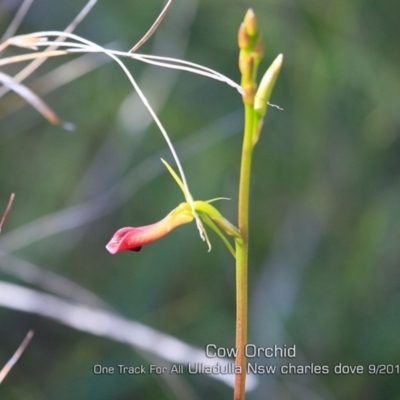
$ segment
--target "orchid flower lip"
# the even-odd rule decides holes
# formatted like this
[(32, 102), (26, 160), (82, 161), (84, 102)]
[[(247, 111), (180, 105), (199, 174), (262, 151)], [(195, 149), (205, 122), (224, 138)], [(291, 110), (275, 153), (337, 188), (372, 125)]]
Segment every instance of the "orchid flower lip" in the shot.
[(190, 205), (187, 203), (181, 203), (166, 216), (158, 222), (149, 225), (138, 227), (125, 227), (117, 230), (105, 248), (112, 254), (125, 250), (140, 251), (141, 247), (145, 245), (153, 242), (165, 236), (174, 229), (179, 226), (193, 221), (194, 217), (190, 209)]
[[(151, 242), (158, 239), (159, 235), (157, 235), (157, 222), (156, 224), (140, 227), (127, 227), (119, 229), (113, 236), (109, 242), (106, 246), (106, 249), (112, 254), (125, 250), (136, 251), (136, 252), (140, 251), (143, 245)], [(153, 230), (156, 233), (152, 233)]]

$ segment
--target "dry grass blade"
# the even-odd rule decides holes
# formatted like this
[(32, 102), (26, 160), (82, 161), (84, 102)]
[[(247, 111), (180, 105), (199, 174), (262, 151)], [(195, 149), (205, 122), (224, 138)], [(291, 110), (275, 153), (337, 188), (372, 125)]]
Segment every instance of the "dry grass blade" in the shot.
[[(127, 344), (136, 349), (150, 353), (155, 356), (172, 363), (186, 364), (195, 363), (225, 366), (233, 362), (229, 359), (225, 358), (212, 359), (205, 356), (204, 350), (188, 344), (173, 336), (157, 330), (139, 322), (127, 318), (110, 311), (104, 310), (98, 307), (91, 307), (62, 299), (56, 296), (43, 293), (14, 284), (0, 281), (0, 306), (46, 317), (77, 330), (101, 337), (105, 337), (118, 342)], [(219, 380), (230, 386), (233, 386), (233, 374), (206, 374), (210, 378)], [(250, 391), (257, 386), (257, 376), (249, 374), (246, 389)]]
[(33, 2), (33, 0), (24, 0), (14, 18), (3, 35), (0, 41), (1, 42), (5, 41), (5, 40), (14, 35), (20, 24), (23, 19), (28, 11)]
[(45, 102), (30, 89), (14, 80), (14, 78), (0, 71), (0, 82), (18, 94), (23, 98), (30, 104), (46, 119), (52, 124), (59, 125), (61, 122), (57, 115), (55, 114)]
[[(47, 58), (36, 58), (16, 75), (14, 77), (15, 82), (21, 82), (36, 70)], [(90, 0), (81, 11), (75, 18), (67, 27), (64, 31), (70, 33), (74, 31), (77, 26), (87, 15), (93, 7), (96, 4), (97, 0)], [(0, 97), (4, 96), (8, 92), (9, 88), (8, 87), (0, 88)], [(50, 52), (57, 49), (58, 46), (54, 45), (53, 46), (49, 46), (46, 50)], [(7, 42), (5, 42), (0, 45), (1, 50), (7, 47)], [(65, 37), (60, 37), (56, 39), (61, 41), (65, 40)]]
[(15, 195), (13, 192), (10, 197), (9, 201), (1, 219), (0, 224), (0, 235), (2, 230), (2, 229), (10, 211), (15, 197)]
[(73, 32), (78, 25), (88, 14), (93, 7), (97, 2), (97, 0), (90, 0), (81, 11), (67, 27), (64, 32)]
[(150, 28), (146, 33), (136, 44), (128, 53), (132, 53), (139, 49), (153, 34), (155, 32), (157, 28), (164, 18), (170, 7), (172, 3), (172, 0), (168, 0), (167, 4), (166, 5)]
[[(100, 57), (94, 57), (88, 53), (82, 56), (66, 62), (31, 82), (31, 89), (40, 96), (46, 95), (84, 75), (91, 72), (110, 61), (109, 59)], [(10, 114), (22, 108), (26, 103), (23, 101), (7, 104), (7, 109), (0, 111), (0, 120), (5, 114)], [(51, 53), (59, 52), (59, 54), (67, 54), (67, 52), (57, 50)], [(0, 59), (0, 66), (3, 60), (5, 59)]]
[(18, 360), (25, 350), (29, 343), (34, 333), (31, 329), (27, 334), (22, 342), (14, 354), (0, 372), (0, 385), (4, 379), (8, 374)]

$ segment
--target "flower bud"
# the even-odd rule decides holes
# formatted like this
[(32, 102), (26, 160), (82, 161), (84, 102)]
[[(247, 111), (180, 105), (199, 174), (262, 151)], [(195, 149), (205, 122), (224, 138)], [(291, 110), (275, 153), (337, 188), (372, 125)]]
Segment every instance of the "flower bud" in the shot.
[(255, 36), (258, 35), (258, 29), (256, 17), (254, 11), (250, 8), (246, 13), (244, 19), (244, 23), (247, 34), (251, 36)]
[(263, 118), (266, 112), (267, 106), (275, 83), (280, 71), (282, 65), (283, 59), (283, 55), (279, 54), (270, 66), (264, 75), (257, 90), (255, 97), (254, 104), (254, 108), (260, 118)]

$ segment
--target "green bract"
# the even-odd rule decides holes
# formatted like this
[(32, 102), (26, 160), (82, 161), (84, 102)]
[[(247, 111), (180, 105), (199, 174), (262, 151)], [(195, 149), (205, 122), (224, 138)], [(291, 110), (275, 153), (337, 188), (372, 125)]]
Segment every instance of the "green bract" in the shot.
[[(241, 241), (241, 237), (238, 229), (232, 224), (213, 206), (209, 203), (219, 200), (227, 198), (218, 198), (205, 201), (194, 201), (194, 208), (202, 223), (207, 225), (219, 236), (234, 257), (236, 257), (234, 248), (224, 235), (225, 234), (234, 237), (235, 241)], [(188, 194), (182, 181), (170, 165), (165, 160), (161, 159), (164, 164), (182, 191), (186, 200), (188, 201)], [(186, 213), (191, 211), (190, 205), (187, 203), (181, 203), (180, 207), (185, 210)], [(204, 235), (209, 246), (211, 248), (207, 233), (202, 226)]]
[(279, 54), (273, 62), (265, 73), (262, 79), (256, 92), (254, 103), (254, 109), (260, 119), (263, 118), (266, 113), (267, 106), (275, 83), (280, 71), (282, 65), (283, 59), (283, 55)]

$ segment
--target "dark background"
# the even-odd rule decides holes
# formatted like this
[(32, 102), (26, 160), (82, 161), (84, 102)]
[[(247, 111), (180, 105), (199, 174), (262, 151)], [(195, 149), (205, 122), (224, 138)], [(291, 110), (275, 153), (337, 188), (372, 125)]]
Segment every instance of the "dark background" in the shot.
[[(236, 32), (247, 8), (253, 6), (265, 39), (265, 58), (260, 68), (264, 71), (278, 53), (284, 53), (284, 66), (271, 99), (285, 111), (270, 108), (254, 158), (251, 197), (251, 241), (249, 283), (249, 341), (261, 347), (297, 344), (297, 359), (276, 361), (306, 365), (338, 365), (400, 364), (400, 201), (399, 24), (400, 2), (357, 0), (241, 1), (175, 0), (159, 31), (139, 52), (183, 58), (213, 68), (238, 82)], [(102, 65), (85, 74), (81, 64), (66, 64), (78, 57), (66, 56), (48, 61), (26, 81), (63, 119), (76, 124), (72, 133), (51, 125), (11, 92), (0, 99), (0, 210), (4, 209), (12, 191), (17, 197), (0, 239), (0, 280), (88, 305), (105, 307), (201, 348), (211, 342), (223, 347), (234, 347), (235, 299), (234, 261), (222, 243), (211, 233), (213, 248), (209, 254), (193, 223), (184, 226), (138, 253), (125, 252), (111, 257), (104, 247), (118, 227), (147, 225), (161, 219), (184, 198), (158, 158), (162, 156), (172, 162), (164, 140), (119, 67), (102, 56), (89, 56), (88, 61)], [(148, 365), (155, 358), (123, 343), (81, 331), (36, 314), (17, 311), (3, 304), (0, 310), (0, 366), (5, 364), (31, 327), (36, 331), (32, 342), (0, 388), (0, 399), (179, 399), (232, 398), (232, 388), (206, 377), (184, 375), (174, 383), (154, 376), (94, 376), (93, 365)], [(233, 200), (217, 204), (225, 216), (236, 224), (237, 188), (243, 119), (240, 94), (226, 84), (187, 73), (177, 73), (127, 60), (128, 67), (155, 108), (180, 154), (192, 193), (198, 200), (224, 196)], [(400, 375), (277, 375), (258, 377), (260, 385), (248, 395), (247, 399), (400, 399)], [(149, 27), (162, 7), (162, 1), (120, 1), (100, 0), (75, 33), (101, 44), (127, 51)], [(59, 2), (36, 0), (17, 33), (64, 29), (84, 5), (84, 1)], [(12, 0), (0, 0), (0, 26), (3, 33), (20, 3)], [(50, 285), (48, 271), (55, 281), (62, 276), (92, 292), (93, 297), (65, 283)], [(3, 67), (4, 73), (17, 73), (19, 65)], [(78, 76), (63, 86), (66, 71)], [(17, 292), (8, 302), (21, 301)], [(257, 362), (269, 365), (272, 361), (262, 358)]]

